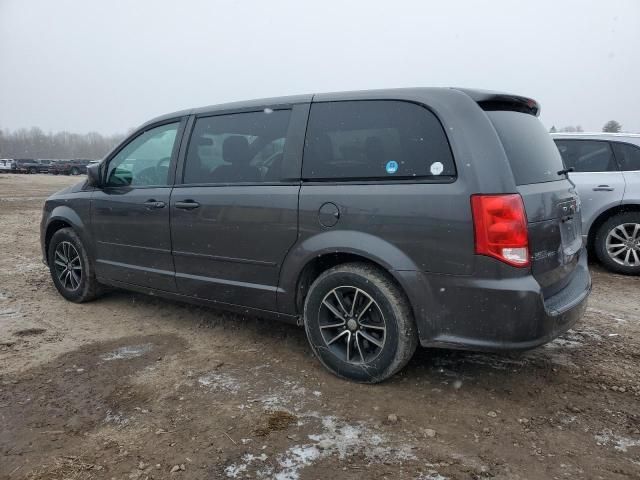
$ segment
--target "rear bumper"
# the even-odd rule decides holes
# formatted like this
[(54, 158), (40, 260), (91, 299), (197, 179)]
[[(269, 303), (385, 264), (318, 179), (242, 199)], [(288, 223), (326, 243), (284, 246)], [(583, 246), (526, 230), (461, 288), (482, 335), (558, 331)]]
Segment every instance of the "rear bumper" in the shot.
[(544, 299), (540, 285), (532, 276), (497, 279), (488, 279), (409, 272), (396, 272), (402, 277), (412, 277), (406, 279), (411, 286), (407, 292), (413, 306), (422, 345), (475, 350), (518, 350), (529, 349), (547, 343), (571, 328), (584, 315), (591, 286), (591, 279), (588, 269), (586, 252), (584, 248), (580, 253), (580, 258), (571, 280), (565, 288), (551, 297)]

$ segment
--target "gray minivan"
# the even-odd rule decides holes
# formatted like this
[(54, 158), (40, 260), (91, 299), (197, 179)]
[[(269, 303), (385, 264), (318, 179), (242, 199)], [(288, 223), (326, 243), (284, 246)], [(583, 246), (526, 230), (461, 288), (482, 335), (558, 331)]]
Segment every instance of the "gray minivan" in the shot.
[(380, 382), (397, 372), (409, 361), (417, 345), (486, 350), (527, 349), (547, 342), (571, 327), (583, 315), (591, 285), (581, 234), (580, 201), (567, 177), (557, 148), (537, 118), (539, 107), (533, 99), (508, 94), (449, 88), (417, 88), (308, 95), (248, 101), (183, 111), (159, 117), (142, 126), (97, 165), (89, 166), (87, 181), (57, 193), (46, 201), (41, 227), (42, 252), (57, 289), (66, 299), (80, 303), (94, 298), (106, 285), (276, 318), (304, 326), (313, 350), (323, 365), (336, 375), (362, 382)]

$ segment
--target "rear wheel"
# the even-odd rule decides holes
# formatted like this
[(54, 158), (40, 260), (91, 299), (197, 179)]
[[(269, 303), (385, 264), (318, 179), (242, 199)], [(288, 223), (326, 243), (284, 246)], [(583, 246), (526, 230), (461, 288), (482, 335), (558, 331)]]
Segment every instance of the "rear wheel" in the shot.
[(381, 271), (366, 264), (353, 263), (336, 266), (322, 273), (312, 285), (305, 301), (304, 313), (305, 329), (313, 351), (326, 368), (337, 376), (362, 383), (377, 383), (391, 377), (406, 365), (417, 347), (417, 333), (409, 304), (402, 291)]
[(595, 250), (599, 260), (610, 270), (619, 273), (633, 275), (640, 275), (640, 212), (627, 212), (614, 215), (599, 228), (595, 238)]
[(78, 303), (82, 303), (92, 300), (99, 294), (100, 286), (96, 280), (94, 271), (86, 250), (76, 232), (70, 228), (64, 228), (55, 232), (50, 241), (48, 251), (49, 268), (55, 286), (58, 291), (65, 299)]

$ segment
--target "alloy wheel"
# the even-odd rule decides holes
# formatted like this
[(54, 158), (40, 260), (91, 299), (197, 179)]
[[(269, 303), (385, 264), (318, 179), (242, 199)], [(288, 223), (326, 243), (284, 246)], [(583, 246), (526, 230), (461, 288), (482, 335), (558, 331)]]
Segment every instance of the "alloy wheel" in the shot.
[(612, 260), (617, 263), (624, 266), (636, 267), (640, 266), (640, 224), (636, 223), (624, 223), (615, 227), (608, 233), (605, 244), (607, 253)]
[(76, 291), (80, 286), (82, 278), (82, 266), (79, 253), (73, 244), (67, 241), (62, 241), (56, 246), (54, 259), (55, 273), (60, 283), (67, 291)]
[(385, 319), (380, 308), (373, 298), (362, 289), (352, 286), (341, 286), (331, 290), (323, 299), (319, 311), (319, 327), (326, 347), (342, 360), (350, 363), (357, 364), (369, 363), (379, 355), (385, 345), (387, 328)]

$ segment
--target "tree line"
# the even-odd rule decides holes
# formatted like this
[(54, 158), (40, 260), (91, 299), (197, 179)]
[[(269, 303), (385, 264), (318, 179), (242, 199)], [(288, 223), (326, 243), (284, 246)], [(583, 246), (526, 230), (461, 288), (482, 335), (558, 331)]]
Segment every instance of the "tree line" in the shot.
[[(618, 133), (622, 131), (622, 125), (615, 120), (609, 120), (603, 127), (601, 131), (611, 133)], [(551, 133), (560, 132), (584, 132), (583, 128), (579, 125), (574, 126), (568, 126), (557, 128), (553, 125), (550, 130)]]
[[(117, 134), (104, 136), (96, 132), (91, 132), (84, 134), (71, 133), (64, 131), (56, 133), (46, 133), (36, 126), (29, 129), (20, 129), (13, 131), (0, 129), (0, 158), (35, 158), (58, 159), (100, 159), (125, 138), (125, 134)], [(603, 132), (618, 132), (622, 131), (622, 125), (614, 120), (610, 120), (603, 127)], [(549, 132), (583, 132), (582, 126), (578, 125), (558, 128), (552, 126)]]
[(6, 130), (0, 130), (0, 158), (32, 158), (55, 159), (101, 159), (124, 138), (124, 134), (109, 135), (105, 136), (95, 132), (83, 134), (72, 133), (64, 131), (55, 133), (46, 133), (36, 126), (29, 129), (19, 129), (14, 131)]

